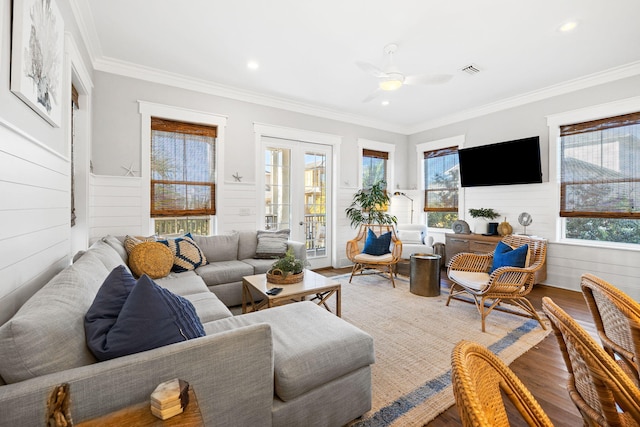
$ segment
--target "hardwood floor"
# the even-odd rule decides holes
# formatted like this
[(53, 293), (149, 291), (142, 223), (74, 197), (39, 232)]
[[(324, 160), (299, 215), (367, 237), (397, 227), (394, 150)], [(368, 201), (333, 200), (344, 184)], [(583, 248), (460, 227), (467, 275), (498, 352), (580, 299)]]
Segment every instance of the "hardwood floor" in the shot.
[[(510, 367), (527, 387), (536, 398), (549, 417), (556, 426), (582, 426), (582, 420), (576, 408), (570, 399), (566, 389), (567, 371), (555, 337), (552, 332), (538, 345), (513, 362)], [(588, 309), (581, 293), (537, 284), (528, 297), (536, 309), (541, 310), (541, 303), (542, 297), (547, 296), (551, 298), (595, 338), (595, 329)], [(428, 427), (439, 427), (461, 425), (457, 409), (455, 405), (429, 423)], [(326, 276), (332, 276), (349, 273), (352, 268), (324, 269), (315, 271)], [(512, 408), (508, 408), (512, 426), (527, 426), (518, 416), (510, 416), (518, 413)], [(450, 286), (444, 270), (441, 276), (441, 286), (446, 287)], [(473, 325), (479, 329), (480, 320), (478, 317), (478, 325)], [(468, 309), (475, 309), (470, 304)]]

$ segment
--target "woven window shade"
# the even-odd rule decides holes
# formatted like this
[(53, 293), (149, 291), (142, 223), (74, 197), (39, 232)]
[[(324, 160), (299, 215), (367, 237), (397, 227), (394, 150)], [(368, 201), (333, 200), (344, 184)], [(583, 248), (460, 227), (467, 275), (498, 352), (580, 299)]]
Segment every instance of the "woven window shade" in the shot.
[(568, 125), (560, 127), (561, 145), (560, 161), (561, 165), (561, 196), (560, 216), (568, 217), (640, 219), (640, 112), (598, 120)]
[(151, 217), (162, 217), (214, 215), (216, 211), (215, 206), (215, 147), (216, 127), (151, 118)]
[(388, 160), (389, 156), (388, 152), (379, 151), (367, 149), (363, 149), (363, 157), (371, 157), (381, 159)]
[(458, 206), (459, 179), (458, 164), (458, 151), (457, 147), (450, 147), (441, 149), (424, 152), (425, 193), (424, 202), (424, 212), (458, 212)]

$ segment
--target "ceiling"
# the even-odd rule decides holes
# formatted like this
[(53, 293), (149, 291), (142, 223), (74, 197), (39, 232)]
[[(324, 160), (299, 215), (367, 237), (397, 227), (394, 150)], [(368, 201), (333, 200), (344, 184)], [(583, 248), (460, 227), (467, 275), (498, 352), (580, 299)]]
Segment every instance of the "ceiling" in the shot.
[[(153, 80), (225, 96), (404, 133), (411, 133), (458, 118), (530, 101), (640, 73), (640, 0), (539, 0), (535, 1), (493, 0), (385, 0), (225, 0), (109, 0), (71, 0), (72, 5), (96, 69)], [(361, 102), (377, 88), (377, 79), (355, 65), (360, 60), (385, 68), (384, 46), (390, 43), (398, 44), (393, 63), (405, 74), (442, 73), (454, 75), (446, 85), (404, 86), (394, 92), (385, 92), (369, 103)], [(559, 27), (569, 20), (579, 24), (572, 32), (560, 32)], [(481, 71), (473, 76), (460, 71), (470, 63)], [(247, 68), (248, 60), (260, 63), (257, 71)]]

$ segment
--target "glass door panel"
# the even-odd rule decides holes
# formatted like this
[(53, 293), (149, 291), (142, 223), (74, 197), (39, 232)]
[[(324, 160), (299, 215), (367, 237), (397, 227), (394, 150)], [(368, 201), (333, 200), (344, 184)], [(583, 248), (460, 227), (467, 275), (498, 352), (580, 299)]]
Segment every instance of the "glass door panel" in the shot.
[(326, 196), (326, 154), (322, 153), (306, 151), (304, 155), (305, 159), (304, 182), (304, 206), (305, 218), (304, 222), (307, 253), (307, 257), (326, 256), (326, 227), (327, 223), (326, 218), (327, 209)]
[(263, 139), (264, 179), (264, 228), (270, 230), (291, 229), (291, 240), (305, 242), (310, 268), (325, 267), (331, 265), (330, 254), (330, 221), (326, 213), (331, 212), (329, 191), (331, 187), (330, 178), (331, 146), (266, 137)]
[(286, 148), (270, 147), (266, 147), (265, 153), (265, 229), (270, 230), (291, 229), (291, 154), (291, 150)]

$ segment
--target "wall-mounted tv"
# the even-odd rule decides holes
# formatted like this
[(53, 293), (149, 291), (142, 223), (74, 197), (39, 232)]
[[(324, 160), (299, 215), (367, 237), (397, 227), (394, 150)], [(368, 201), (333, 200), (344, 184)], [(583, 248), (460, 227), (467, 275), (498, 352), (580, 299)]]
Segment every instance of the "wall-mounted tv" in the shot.
[(540, 155), (539, 136), (468, 148), (458, 150), (461, 187), (467, 187), (537, 183), (542, 183), (542, 176)]

